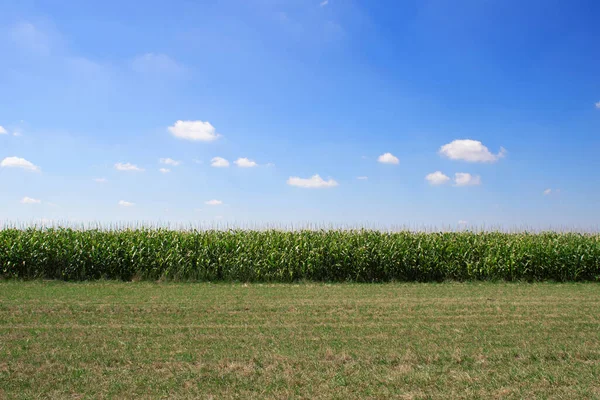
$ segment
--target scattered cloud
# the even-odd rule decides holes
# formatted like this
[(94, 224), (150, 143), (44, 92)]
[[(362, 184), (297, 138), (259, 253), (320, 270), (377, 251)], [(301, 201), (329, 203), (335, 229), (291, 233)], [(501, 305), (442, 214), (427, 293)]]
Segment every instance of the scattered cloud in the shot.
[(220, 200), (213, 199), (205, 202), (206, 205), (214, 206), (221, 205), (224, 203)]
[(324, 6), (328, 5), (329, 1), (328, 0), (324, 0), (320, 2), (320, 7), (326, 7)]
[(0, 167), (15, 168), (19, 168), (34, 172), (40, 172), (40, 168), (29, 161), (23, 158), (15, 157), (6, 157), (0, 163)]
[(460, 140), (455, 140), (450, 143), (444, 145), (440, 148), (439, 153), (444, 156), (452, 160), (461, 160), (469, 162), (495, 162), (504, 157), (507, 151), (503, 148), (496, 154), (491, 153), (488, 148), (479, 141), (468, 139), (462, 139)]
[(464, 220), (459, 220), (458, 223), (460, 225), (467, 225), (468, 223), (468, 221)]
[(107, 181), (107, 179), (105, 178), (95, 178), (94, 181), (98, 183), (106, 183)]
[(595, 107), (598, 109), (600, 109), (600, 100), (599, 102), (595, 103)]
[(378, 157), (378, 162), (386, 164), (392, 164), (396, 165), (399, 164), (399, 159), (390, 153), (389, 152), (384, 154), (383, 154)]
[(178, 166), (183, 162), (175, 160), (174, 160), (170, 158), (160, 158), (159, 161), (162, 165), (163, 164), (174, 166)]
[(304, 188), (328, 188), (338, 186), (338, 184), (335, 180), (331, 179), (327, 180), (322, 179), (318, 174), (316, 174), (309, 178), (290, 177), (287, 181), (287, 184), (293, 186)]
[(432, 185), (441, 185), (447, 183), (450, 179), (449, 177), (444, 174), (440, 171), (436, 171), (427, 175), (426, 175), (425, 179)]
[(164, 174), (171, 172), (171, 170), (166, 168), (160, 168), (159, 171)]
[(552, 189), (548, 188), (549, 189), (544, 190), (543, 194), (546, 195), (550, 195), (552, 193)]
[(472, 175), (469, 173), (455, 173), (455, 186), (460, 186), (458, 187), (467, 186), (474, 186), (479, 185), (481, 184), (481, 180), (480, 176), (476, 176)]
[(193, 141), (197, 141), (210, 142), (218, 139), (221, 135), (216, 132), (214, 127), (208, 122), (204, 122), (199, 120), (195, 121), (185, 121), (179, 120), (172, 126), (168, 127), (169, 132), (174, 136), (181, 139)]
[(203, 161), (199, 159), (194, 158), (193, 161), (194, 163), (199, 164), (203, 164)]
[(122, 171), (126, 171), (143, 172), (144, 170), (145, 169), (139, 167), (136, 165), (129, 163), (116, 163), (114, 166), (116, 170)]
[(41, 200), (33, 198), (28, 197), (24, 197), (20, 202), (23, 204), (40, 204), (41, 202)]
[(167, 75), (174, 76), (180, 76), (186, 73), (187, 68), (165, 54), (146, 53), (147, 54), (140, 55), (134, 58), (131, 62), (131, 67), (135, 72), (146, 75), (159, 75), (163, 76)]
[(221, 168), (225, 167), (229, 167), (229, 161), (221, 157), (213, 157), (211, 161), (211, 166), (214, 167)]
[(275, 164), (270, 162), (264, 165), (267, 167), (275, 167)]
[(238, 167), (245, 168), (249, 168), (256, 167), (258, 164), (255, 162), (247, 158), (239, 158), (234, 162)]
[(131, 207), (135, 206), (135, 203), (130, 202), (122, 200), (120, 200), (118, 204), (119, 206), (126, 207)]
[(368, 177), (366, 176), (359, 176), (355, 179), (362, 180), (368, 180)]
[(2, 126), (0, 126), (0, 135), (4, 134), (8, 134), (8, 131)]

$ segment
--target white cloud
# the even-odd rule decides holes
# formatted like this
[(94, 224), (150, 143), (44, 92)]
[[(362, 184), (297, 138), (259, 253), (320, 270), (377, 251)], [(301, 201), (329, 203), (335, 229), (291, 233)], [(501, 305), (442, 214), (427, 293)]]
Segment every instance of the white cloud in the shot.
[(258, 165), (257, 163), (247, 158), (238, 158), (234, 163), (239, 167), (245, 168), (249, 168), (254, 167)]
[(390, 153), (389, 152), (384, 154), (383, 154), (378, 157), (378, 162), (388, 164), (399, 164), (399, 159)]
[(2, 126), (0, 126), (0, 135), (3, 134), (8, 134), (8, 131)]
[(549, 189), (544, 190), (543, 194), (546, 195), (550, 195), (552, 193), (552, 189), (548, 188)]
[(24, 197), (20, 202), (23, 204), (40, 204), (41, 202), (41, 200), (33, 198), (28, 197)]
[(208, 122), (204, 122), (199, 120), (195, 121), (185, 121), (179, 120), (172, 126), (168, 127), (169, 132), (175, 137), (186, 140), (210, 142), (218, 139), (221, 135), (216, 132), (214, 127)]
[(118, 204), (119, 206), (126, 207), (131, 207), (135, 206), (135, 203), (130, 202), (122, 200), (120, 200)]
[(368, 177), (366, 176), (359, 176), (355, 179), (362, 180), (368, 180)]
[(159, 161), (162, 165), (163, 164), (174, 166), (179, 166), (181, 163), (181, 161), (174, 160), (170, 158), (160, 158)]
[(229, 167), (229, 161), (221, 157), (213, 157), (211, 161), (211, 166), (214, 167), (222, 168), (225, 167)]
[(29, 161), (23, 158), (15, 157), (8, 157), (3, 159), (0, 163), (0, 167), (17, 168), (21, 168), (30, 171), (36, 172), (40, 172), (40, 168)]
[(338, 186), (338, 184), (335, 180), (331, 179), (326, 181), (316, 174), (309, 178), (290, 177), (287, 181), (287, 184), (293, 186), (304, 188), (328, 188)]
[(114, 166), (116, 170), (122, 171), (129, 171), (140, 172), (144, 171), (144, 169), (139, 167), (136, 165), (129, 163), (116, 163)]
[(436, 171), (427, 175), (426, 175), (425, 179), (432, 185), (441, 185), (447, 183), (450, 179), (449, 177), (444, 174), (440, 171)]
[(164, 174), (168, 173), (172, 170), (165, 168), (160, 168), (159, 171)]
[(213, 200), (206, 201), (205, 204), (208, 205), (213, 206), (222, 205), (223, 202), (220, 200), (213, 199)]
[(464, 220), (459, 220), (458, 223), (460, 225), (464, 225), (468, 224), (468, 221)]
[(495, 162), (504, 157), (506, 153), (505, 149), (501, 148), (498, 154), (492, 154), (486, 146), (485, 146), (479, 141), (467, 139), (462, 139), (460, 140), (455, 140), (450, 143), (444, 145), (440, 148), (439, 153), (444, 156), (452, 160), (461, 160), (469, 162)]
[(455, 186), (472, 186), (479, 185), (481, 184), (481, 180), (480, 176), (476, 176), (472, 175), (469, 173), (455, 173)]
[(600, 109), (600, 100), (599, 102), (595, 103), (595, 107), (598, 109)]
[(320, 6), (323, 7), (327, 5), (328, 5), (329, 1), (327, 0), (323, 0), (322, 2), (321, 0)]
[(106, 183), (107, 181), (107, 179), (105, 178), (95, 178), (94, 181), (98, 183)]

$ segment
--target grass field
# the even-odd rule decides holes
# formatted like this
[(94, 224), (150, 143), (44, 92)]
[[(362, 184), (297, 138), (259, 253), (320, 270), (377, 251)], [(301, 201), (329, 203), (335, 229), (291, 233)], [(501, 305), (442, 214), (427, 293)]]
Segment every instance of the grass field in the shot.
[(592, 283), (553, 284), (549, 283), (337, 284), (238, 284), (118, 282), (77, 283), (0, 281), (0, 398), (310, 398), (565, 398), (600, 398), (600, 285)]

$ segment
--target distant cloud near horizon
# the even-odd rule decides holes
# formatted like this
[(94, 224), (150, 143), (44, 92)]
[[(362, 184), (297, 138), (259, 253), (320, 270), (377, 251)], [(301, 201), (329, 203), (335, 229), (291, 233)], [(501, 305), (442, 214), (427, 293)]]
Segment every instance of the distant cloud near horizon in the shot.
[(207, 205), (214, 206), (221, 205), (224, 203), (220, 200), (215, 199), (207, 201), (204, 203)]
[(23, 204), (41, 204), (41, 200), (29, 197), (25, 196), (27, 197), (22, 198), (22, 199), (20, 202)]
[(247, 158), (239, 158), (234, 162), (238, 167), (245, 168), (249, 168), (256, 167), (258, 164), (254, 161)]
[(179, 120), (172, 126), (168, 127), (169, 132), (176, 137), (185, 140), (195, 141), (210, 142), (217, 140), (221, 135), (217, 133), (214, 127), (208, 122), (204, 122), (199, 120), (193, 121), (187, 121)]
[(135, 206), (135, 203), (130, 202), (122, 200), (120, 200), (118, 204), (119, 206), (126, 207), (131, 207)]
[(495, 154), (491, 153), (488, 148), (479, 141), (468, 139), (462, 139), (458, 140), (455, 140), (443, 146), (441, 146), (438, 153), (452, 160), (461, 160), (469, 162), (486, 162), (490, 163), (495, 162), (504, 157), (506, 153), (505, 149), (501, 147), (499, 153)]
[(399, 159), (391, 153), (388, 152), (383, 154), (378, 157), (378, 162), (386, 164), (392, 164), (396, 165), (399, 164)]
[(435, 172), (428, 174), (425, 178), (430, 184), (435, 186), (440, 185), (447, 183), (450, 179), (447, 175), (444, 174), (440, 171), (435, 171)]
[(0, 167), (5, 168), (20, 168), (29, 171), (36, 172), (40, 172), (41, 170), (40, 168), (29, 161), (23, 158), (15, 157), (5, 157), (0, 163)]
[(309, 178), (291, 177), (287, 180), (287, 185), (294, 186), (304, 188), (329, 188), (334, 187), (339, 185), (335, 180), (331, 179), (327, 180), (322, 179), (318, 174), (316, 174)]
[(144, 169), (139, 167), (136, 165), (129, 163), (119, 163), (121, 162), (114, 164), (114, 168), (120, 171), (144, 172)]
[(178, 166), (183, 162), (168, 158), (160, 158), (159, 161), (162, 164), (174, 166)]
[(469, 173), (455, 173), (455, 186), (461, 187), (466, 186), (474, 186), (479, 185), (481, 184), (481, 180), (480, 176), (476, 176), (472, 175)]
[(215, 157), (211, 159), (211, 165), (212, 167), (221, 168), (225, 168), (230, 166), (229, 162), (227, 159), (220, 157)]

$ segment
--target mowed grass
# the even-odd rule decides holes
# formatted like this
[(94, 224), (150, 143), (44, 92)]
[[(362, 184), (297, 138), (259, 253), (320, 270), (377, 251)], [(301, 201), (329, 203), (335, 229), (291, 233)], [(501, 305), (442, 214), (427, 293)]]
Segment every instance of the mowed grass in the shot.
[(600, 285), (592, 283), (470, 283), (412, 284), (240, 284), (117, 282), (72, 283), (0, 281), (0, 398), (292, 398), (408, 398), (556, 398), (571, 399), (600, 398)]

